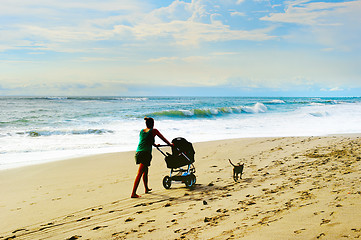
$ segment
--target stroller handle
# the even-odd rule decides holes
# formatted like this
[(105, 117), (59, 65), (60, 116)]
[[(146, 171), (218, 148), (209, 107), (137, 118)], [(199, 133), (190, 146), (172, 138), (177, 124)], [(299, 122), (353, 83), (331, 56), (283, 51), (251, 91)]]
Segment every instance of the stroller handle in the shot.
[(166, 147), (169, 146), (170, 147), (172, 145), (155, 145), (156, 148), (162, 147)]
[(161, 147), (170, 146), (168, 145), (154, 145), (154, 146), (158, 151), (162, 153), (162, 155), (167, 156), (160, 148)]
[[(158, 151), (162, 153), (162, 155), (167, 156), (159, 147), (171, 146), (169, 145), (154, 145), (157, 149)], [(182, 155), (190, 162), (191, 162), (191, 161), (187, 155), (178, 148), (176, 148), (180, 153)]]

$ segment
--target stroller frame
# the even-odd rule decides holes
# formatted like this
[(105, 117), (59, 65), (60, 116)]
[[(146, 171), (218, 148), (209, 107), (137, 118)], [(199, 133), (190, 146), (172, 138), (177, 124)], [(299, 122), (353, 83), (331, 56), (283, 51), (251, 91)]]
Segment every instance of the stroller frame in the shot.
[[(195, 169), (193, 162), (185, 153), (176, 148), (177, 151), (180, 152), (179, 155), (174, 157), (180, 157), (181, 154), (188, 162), (185, 164), (181, 166), (172, 167), (168, 167), (171, 169), (170, 172), (169, 176), (165, 176), (163, 179), (163, 185), (165, 189), (170, 189), (172, 182), (178, 182), (183, 183), (189, 188), (194, 186), (196, 182)], [(155, 147), (167, 158), (168, 157), (172, 157), (172, 155), (167, 152), (167, 154), (164, 153), (159, 147), (169, 146), (167, 145), (160, 145)], [(182, 167), (187, 167), (185, 168)]]

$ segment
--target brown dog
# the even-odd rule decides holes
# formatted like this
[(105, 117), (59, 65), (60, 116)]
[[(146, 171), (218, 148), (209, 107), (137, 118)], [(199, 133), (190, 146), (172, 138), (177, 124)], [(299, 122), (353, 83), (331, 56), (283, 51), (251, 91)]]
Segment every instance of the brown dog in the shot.
[(236, 165), (232, 163), (230, 159), (229, 160), (230, 164), (234, 167), (233, 170), (233, 178), (235, 182), (237, 182), (239, 177), (241, 180), (242, 176), (244, 167), (244, 163), (241, 164), (239, 163)]

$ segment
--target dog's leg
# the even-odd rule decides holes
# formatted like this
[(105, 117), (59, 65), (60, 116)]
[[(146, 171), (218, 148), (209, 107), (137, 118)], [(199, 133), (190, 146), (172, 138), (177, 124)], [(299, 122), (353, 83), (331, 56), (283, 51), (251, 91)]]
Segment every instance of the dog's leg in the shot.
[(238, 177), (236, 172), (234, 168), (233, 171), (233, 178), (236, 183), (238, 181)]

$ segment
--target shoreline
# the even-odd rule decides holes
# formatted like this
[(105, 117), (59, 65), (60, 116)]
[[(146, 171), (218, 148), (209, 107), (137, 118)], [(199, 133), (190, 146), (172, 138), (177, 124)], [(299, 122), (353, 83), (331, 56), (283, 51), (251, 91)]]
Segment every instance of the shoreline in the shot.
[[(97, 150), (93, 153), (81, 154), (83, 153), (78, 153), (69, 156), (69, 154), (63, 157), (54, 157), (50, 159), (46, 160), (38, 160), (37, 162), (31, 163), (25, 163), (27, 164), (17, 166), (4, 168), (0, 168), (0, 172), (20, 168), (28, 167), (56, 162), (63, 161), (75, 160), (81, 158), (90, 158), (93, 156), (112, 154), (119, 153), (131, 152), (135, 153), (135, 148), (132, 150), (117, 151), (116, 148), (111, 148), (114, 150), (110, 151), (105, 151), (105, 149), (101, 149), (97, 154)], [(361, 136), (361, 133), (340, 133), (338, 134), (313, 135), (293, 136), (278, 136), (256, 137), (244, 137), (232, 138), (213, 140), (208, 141), (192, 142), (192, 144), (196, 144), (203, 143), (218, 141), (230, 141), (240, 139), (248, 139), (271, 138), (276, 138), (307, 137), (326, 137), (335, 136), (354, 137)], [(50, 152), (50, 154), (54, 154), (57, 152)], [(156, 151), (155, 149), (152, 150)]]
[[(80, 239), (136, 239), (140, 237), (148, 238), (189, 239), (227, 238), (258, 239), (319, 239), (340, 238), (344, 235), (354, 237), (361, 236), (361, 228), (357, 224), (357, 220), (361, 213), (361, 199), (360, 178), (361, 134), (334, 134), (325, 136), (242, 138), (193, 143), (196, 153), (195, 163), (197, 180), (196, 186), (192, 189), (185, 188), (184, 184), (174, 184), (168, 191), (162, 187), (162, 178), (169, 174), (163, 157), (155, 148), (149, 175), (150, 187), (154, 189), (151, 194), (144, 194), (142, 182), (137, 191), (142, 197), (138, 199), (131, 199), (130, 194), (137, 168), (134, 162), (134, 151), (100, 154), (4, 170), (0, 171), (0, 191), (2, 195), (0, 202), (0, 239), (14, 236), (18, 239), (69, 239), (76, 236)], [(243, 179), (236, 183), (232, 178), (232, 169), (227, 160), (245, 163)]]

